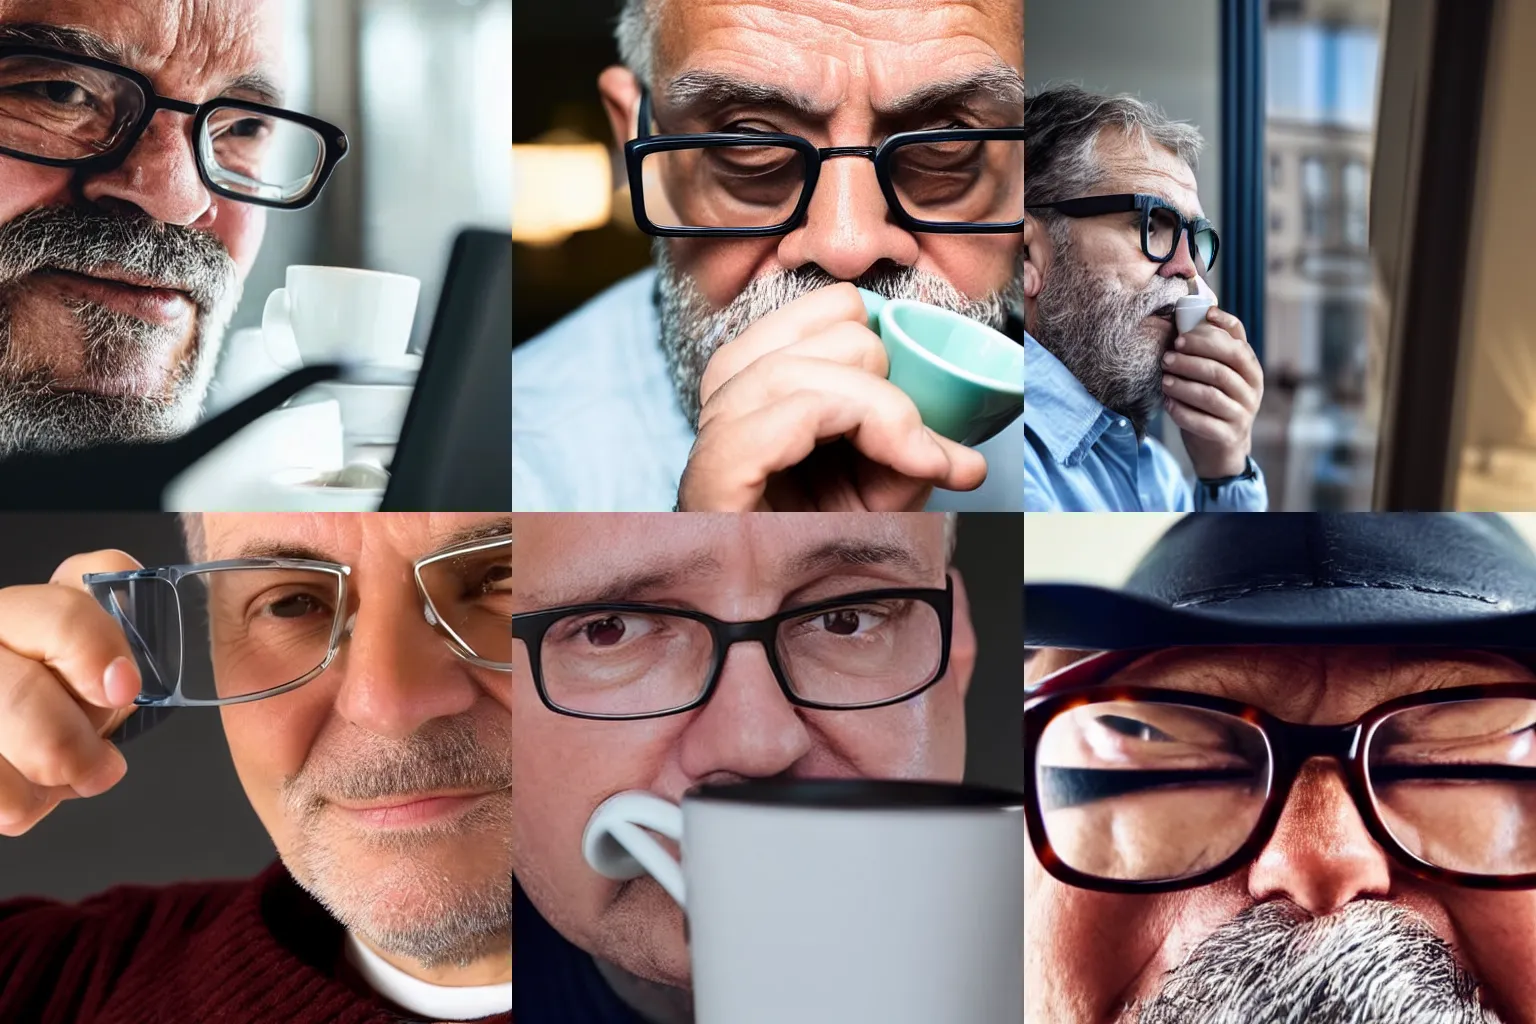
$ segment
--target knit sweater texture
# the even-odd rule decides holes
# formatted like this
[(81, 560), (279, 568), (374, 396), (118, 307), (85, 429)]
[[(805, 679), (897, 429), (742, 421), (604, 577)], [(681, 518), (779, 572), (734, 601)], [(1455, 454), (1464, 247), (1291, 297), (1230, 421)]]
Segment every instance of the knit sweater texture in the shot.
[[(120, 886), (74, 904), (27, 897), (0, 903), (0, 1024), (391, 1024), (422, 1019), (394, 1009), (367, 989), (343, 958), (344, 930), (319, 903), (303, 891), (279, 863), (246, 881), (186, 883), (162, 887)], [(510, 1024), (510, 1013), (484, 1018), (487, 1024)]]

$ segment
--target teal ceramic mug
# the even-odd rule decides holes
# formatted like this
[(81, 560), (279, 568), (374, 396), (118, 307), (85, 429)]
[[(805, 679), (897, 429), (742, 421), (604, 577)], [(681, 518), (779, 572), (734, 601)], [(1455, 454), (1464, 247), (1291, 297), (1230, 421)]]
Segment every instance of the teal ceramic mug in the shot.
[(881, 337), (888, 355), (890, 381), (913, 400), (925, 425), (942, 436), (973, 447), (993, 437), (1019, 416), (1023, 408), (1023, 347), (1000, 332), (950, 310), (910, 300), (888, 300), (873, 292), (859, 288), (866, 307), (869, 328)]

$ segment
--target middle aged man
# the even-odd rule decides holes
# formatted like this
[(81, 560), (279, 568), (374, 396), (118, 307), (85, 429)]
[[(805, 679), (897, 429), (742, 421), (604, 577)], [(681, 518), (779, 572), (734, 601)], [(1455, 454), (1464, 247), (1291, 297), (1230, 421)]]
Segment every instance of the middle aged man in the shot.
[[(1033, 92), (1024, 114), (1029, 167), (1024, 287), (1027, 300), (1024, 503), (1027, 511), (1123, 511), (1266, 510), (1267, 496), (1262, 473), (1250, 456), (1252, 424), (1262, 396), (1262, 370), (1237, 317), (1213, 307), (1200, 325), (1180, 336), (1173, 320), (1174, 303), (1194, 287), (1214, 299), (1203, 278), (1217, 259), (1219, 239), (1202, 212), (1193, 169), (1202, 144), (1198, 131), (1131, 97), (1097, 95), (1071, 85)], [(1179, 428), (1198, 480), (1193, 490), (1173, 456), (1146, 429), (1160, 407)]]
[(617, 29), (622, 66), (603, 71), (598, 84), (618, 142), (670, 147), (633, 160), (630, 185), (643, 226), (653, 234), (656, 268), (621, 282), (513, 354), (513, 501), (516, 510), (585, 511), (915, 510), (925, 508), (1020, 509), (1021, 438), (1016, 425), (972, 450), (924, 428), (912, 400), (887, 380), (887, 357), (853, 285), (950, 308), (1022, 339), (1023, 0), (861, 0), (816, 4), (795, 0), (627, 0)]
[[(0, 1020), (102, 1024), (397, 1024), (406, 1020), (509, 1020), (510, 990), (509, 538), (506, 516), (422, 514), (208, 515), (187, 522), (192, 566), (143, 571), (120, 550), (75, 555), (59, 566), (49, 584), (0, 589), (0, 834), (20, 837), (65, 799), (93, 797), (114, 786), (129, 768), (111, 738), (120, 727), (139, 731), (163, 714), (213, 714), (211, 706), (167, 712), (158, 706), (189, 698), (217, 704), (239, 780), (282, 860), (250, 881), (116, 887), (71, 906), (31, 897), (0, 903)], [(200, 645), (211, 654), (211, 678), (185, 669), (182, 654)], [(154, 842), (154, 837), (102, 835), (102, 857), (120, 842)]]
[(1536, 1021), (1536, 660), (1536, 557), (1508, 524), (1491, 516), (1358, 515), (1193, 516), (1180, 521), (1150, 551), (1121, 592), (1072, 584), (1025, 584), (1025, 643), (1042, 649), (1026, 665), (1025, 747), (1031, 853), (1026, 858), (1026, 1020), (1068, 1024), (1529, 1024)]
[[(849, 515), (514, 515), (513, 776), (517, 1019), (520, 1024), (686, 1024), (691, 1021), (689, 960), (682, 915), (669, 896), (649, 877), (621, 883), (598, 876), (583, 860), (580, 837), (592, 810), (616, 792), (644, 788), (675, 802), (695, 784), (773, 777), (874, 777), (960, 780), (965, 758), (964, 700), (977, 654), (964, 584), (948, 562), (953, 526), (938, 514)], [(784, 689), (818, 699), (817, 663), (829, 661), (827, 644), (859, 642), (861, 636), (877, 650), (900, 648), (912, 656), (867, 677), (883, 699), (907, 695), (886, 707), (812, 710), (789, 703)], [(759, 643), (731, 646), (713, 686), (689, 667), (709, 664), (708, 634), (668, 612), (701, 612), (731, 623), (782, 615), (778, 642), (800, 646), (792, 680), (778, 677)], [(952, 639), (948, 668), (937, 680), (910, 675), (934, 664), (945, 635)], [(894, 588), (921, 588), (924, 600), (860, 599), (860, 594)], [(528, 647), (540, 644), (541, 676), (533, 677)], [(600, 715), (620, 711), (654, 716), (603, 722)], [(639, 669), (643, 687), (614, 685)], [(797, 618), (793, 610), (812, 605), (819, 609)], [(653, 607), (612, 609), (619, 601)]]
[(63, 452), (105, 442), (158, 440), (184, 433), (199, 417), (226, 328), (263, 239), (266, 208), (295, 209), (313, 202), (347, 145), (339, 128), (283, 109), (281, 54), (282, 0), (0, 0), (0, 459), (23, 452)]

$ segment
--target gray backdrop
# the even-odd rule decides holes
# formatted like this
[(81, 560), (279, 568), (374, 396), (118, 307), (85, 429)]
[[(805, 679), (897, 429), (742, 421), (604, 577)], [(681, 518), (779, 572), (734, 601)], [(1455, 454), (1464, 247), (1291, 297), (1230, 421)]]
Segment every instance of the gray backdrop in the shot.
[(978, 661), (967, 703), (968, 742), (967, 781), (1018, 790), (1023, 787), (1023, 760), (1021, 726), (1022, 702), (1022, 611), (1021, 570), (1023, 555), (1023, 517), (1016, 513), (964, 513), (960, 515), (955, 563), (966, 581), (978, 642)]

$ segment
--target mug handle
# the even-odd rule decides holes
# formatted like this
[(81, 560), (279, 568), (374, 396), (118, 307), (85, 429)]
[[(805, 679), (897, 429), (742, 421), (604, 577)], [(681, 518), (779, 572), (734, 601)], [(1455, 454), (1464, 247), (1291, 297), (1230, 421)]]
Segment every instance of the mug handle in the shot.
[(286, 288), (277, 288), (270, 294), (264, 306), (261, 329), (262, 341), (268, 356), (275, 364), (286, 370), (296, 369), (303, 365), (301, 358), (295, 361), (298, 354), (297, 342), (293, 333), (290, 304)]
[(584, 857), (592, 868), (605, 877), (616, 880), (629, 880), (649, 873), (680, 906), (686, 907), (684, 880), (680, 864), (646, 830), (654, 831), (680, 842), (684, 831), (681, 807), (646, 791), (634, 790), (619, 793), (607, 799), (594, 810), (584, 831), (582, 843)]

